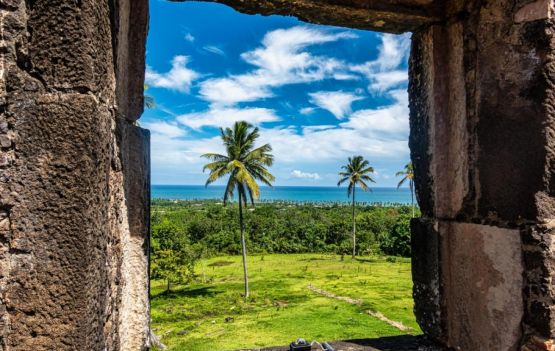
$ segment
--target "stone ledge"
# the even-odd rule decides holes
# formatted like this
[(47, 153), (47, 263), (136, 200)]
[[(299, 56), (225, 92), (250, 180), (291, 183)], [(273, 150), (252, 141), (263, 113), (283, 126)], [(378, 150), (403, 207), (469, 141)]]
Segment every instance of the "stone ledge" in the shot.
[[(329, 342), (336, 351), (441, 351), (445, 349), (433, 344), (422, 336), (403, 335), (403, 336), (384, 337), (375, 339), (362, 339), (333, 342)], [(242, 351), (289, 351), (289, 346), (283, 347), (274, 347), (263, 349), (241, 350)], [(311, 351), (320, 351), (320, 347), (314, 346)]]

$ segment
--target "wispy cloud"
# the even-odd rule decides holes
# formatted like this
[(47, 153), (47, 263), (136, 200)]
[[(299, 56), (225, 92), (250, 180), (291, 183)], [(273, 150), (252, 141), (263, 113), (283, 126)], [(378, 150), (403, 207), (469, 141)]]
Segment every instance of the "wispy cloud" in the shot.
[(348, 72), (346, 64), (339, 60), (325, 56), (316, 56), (304, 50), (310, 46), (332, 42), (343, 39), (357, 37), (349, 32), (330, 32), (304, 27), (291, 27), (293, 28), (275, 30), (266, 34), (262, 42), (262, 46), (252, 51), (243, 53), (241, 57), (248, 63), (256, 67), (253, 71), (244, 74), (232, 75), (228, 77), (209, 79), (201, 84), (200, 94), (202, 98), (213, 103), (231, 105), (241, 102), (250, 102), (273, 96), (272, 88), (290, 84), (312, 82), (337, 77), (344, 79), (351, 79), (353, 75)]
[(400, 68), (407, 59), (410, 52), (410, 34), (401, 35), (381, 34), (381, 43), (378, 49), (379, 53), (376, 59), (360, 65), (355, 65), (351, 67), (351, 71), (363, 74), (369, 81), (369, 91), (372, 93), (382, 93), (388, 90), (397, 88), (404, 84), (408, 81), (408, 72)]
[(173, 58), (172, 63), (172, 67), (167, 73), (159, 73), (147, 66), (145, 81), (152, 87), (165, 88), (185, 93), (189, 92), (193, 81), (199, 78), (200, 74), (187, 67), (189, 60), (187, 56), (178, 55)]
[(186, 135), (186, 131), (180, 127), (176, 122), (171, 122), (159, 120), (155, 120), (150, 122), (144, 123), (143, 126), (148, 129), (154, 134), (158, 134), (165, 137), (170, 138), (177, 138), (182, 137)]
[(226, 127), (230, 126), (237, 121), (245, 121), (254, 125), (258, 125), (269, 122), (276, 122), (281, 120), (275, 113), (273, 110), (265, 108), (242, 108), (226, 107), (212, 106), (209, 110), (201, 112), (185, 114), (177, 117), (177, 121), (183, 125), (193, 129), (199, 129), (203, 127)]
[(351, 106), (354, 101), (362, 100), (363, 97), (354, 94), (341, 91), (323, 91), (321, 92), (311, 93), (309, 94), (311, 98), (310, 102), (317, 106), (330, 112), (338, 119), (343, 119), (344, 117), (352, 112)]
[(207, 46), (203, 46), (202, 49), (210, 53), (225, 57), (226, 55), (226, 54), (223, 50), (216, 46), (210, 45), (205, 45)]
[(294, 178), (303, 179), (316, 180), (320, 180), (321, 178), (321, 176), (317, 173), (311, 173), (303, 172), (299, 170), (293, 170), (290, 175)]
[(184, 39), (188, 42), (192, 43), (195, 42), (196, 38), (190, 33), (187, 33), (184, 37)]

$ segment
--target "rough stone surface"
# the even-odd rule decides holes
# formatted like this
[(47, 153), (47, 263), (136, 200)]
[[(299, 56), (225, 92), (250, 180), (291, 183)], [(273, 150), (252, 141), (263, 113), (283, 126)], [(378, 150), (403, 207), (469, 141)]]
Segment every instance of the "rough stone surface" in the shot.
[[(207, 0), (213, 2), (219, 2), (230, 6), (240, 12), (251, 14), (295, 16), (301, 20), (312, 23), (332, 25), (345, 27), (399, 33), (415, 30), (427, 24), (440, 20), (442, 1), (426, 0), (383, 0), (379, 1), (357, 0), (262, 0), (254, 1), (232, 0)], [(169, 0), (179, 2), (190, 0)]]
[[(448, 262), (450, 256), (468, 254), (474, 249), (460, 241), (450, 252), (445, 245), (455, 239), (462, 225), (482, 224), (499, 230), (520, 231), (522, 235), (521, 255), (524, 260), (522, 338), (512, 346), (504, 344), (488, 345), (489, 349), (512, 349), (532, 336), (548, 339), (554, 339), (555, 311), (555, 295), (552, 288), (555, 273), (552, 223), (555, 218), (555, 147), (553, 126), (555, 122), (555, 85), (553, 1), (532, 0), (512, 1), (495, 0), (491, 1), (451, 1), (443, 7), (449, 21), (422, 27), (414, 33), (410, 64), (409, 96), (411, 111), (411, 156), (414, 163), (417, 198), (425, 218), (422, 223), (440, 221), (441, 245), (439, 251), (441, 301), (456, 304), (460, 296), (449, 295), (449, 284), (466, 281), (471, 293), (479, 295), (479, 289), (466, 280), (464, 271), (452, 270), (449, 283), (444, 269), (458, 266)], [(453, 324), (453, 316), (462, 313), (446, 304), (440, 308), (442, 324), (446, 323), (447, 341), (480, 350), (471, 340), (499, 339), (499, 335), (488, 335), (487, 328), (476, 334), (472, 332), (476, 326), (493, 322), (502, 315), (476, 318), (469, 309), (466, 313), (469, 317)], [(416, 246), (413, 261), (427, 262), (420, 256), (430, 237), (423, 239), (419, 232), (423, 226), (413, 226), (413, 235), (425, 241)], [(474, 258), (487, 269), (494, 269), (493, 263), (482, 256)], [(432, 307), (416, 298), (416, 311)], [(431, 335), (428, 320), (419, 318), (424, 330)], [(502, 247), (510, 237), (500, 236), (497, 246)], [(436, 254), (432, 251), (427, 259), (433, 260)], [(494, 277), (490, 275), (488, 283), (495, 283)], [(416, 274), (415, 283), (423, 276)], [(430, 281), (430, 290), (436, 283)]]
[[(118, 110), (117, 54), (126, 50), (117, 50), (114, 4), (110, 1), (83, 0), (74, 2), (37, 0), (33, 1), (0, 0), (0, 340), (0, 350), (137, 350), (145, 348), (148, 324), (148, 291), (147, 276), (148, 200), (148, 135), (126, 121), (136, 118), (137, 111), (127, 119), (128, 110)], [(133, 63), (138, 71), (143, 58), (138, 57)], [(142, 77), (133, 91), (142, 91)]]
[(414, 311), (418, 323), (425, 334), (437, 340), (443, 340), (445, 332), (445, 325), (442, 325), (442, 312), (440, 304), (440, 284), (441, 280), (440, 273), (440, 251), (438, 227), (438, 223), (434, 221), (422, 219), (413, 219), (411, 223), (412, 237), (411, 235), (412, 257), (413, 296), (415, 303)]
[(521, 340), (521, 324), (524, 312), (522, 291), (524, 270), (522, 262), (521, 242), (519, 230), (500, 228), (475, 224), (443, 222), (439, 223), (442, 258), (440, 264), (441, 268), (443, 317), (446, 324), (445, 340), (448, 346), (460, 350), (518, 350)]
[(524, 277), (525, 279), (525, 286), (524, 293), (526, 298), (525, 313), (525, 327), (530, 334), (530, 329), (539, 331), (543, 337), (551, 338), (555, 338), (555, 285), (553, 273), (555, 270), (555, 236), (553, 232), (555, 228), (555, 221), (534, 226), (526, 227), (522, 232), (524, 262), (526, 269)]

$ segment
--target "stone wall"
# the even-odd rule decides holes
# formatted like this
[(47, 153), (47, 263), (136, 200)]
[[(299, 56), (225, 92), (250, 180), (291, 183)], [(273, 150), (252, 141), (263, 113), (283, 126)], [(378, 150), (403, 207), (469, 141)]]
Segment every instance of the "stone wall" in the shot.
[[(139, 350), (145, 348), (148, 325), (147, 257), (149, 181), (149, 133), (133, 125), (142, 111), (144, 64), (144, 44), (147, 20), (147, 1), (119, 2), (91, 0), (72, 1), (56, 0), (0, 0), (0, 195), (0, 350)], [(133, 31), (129, 30), (128, 17), (134, 15)]]
[(413, 246), (417, 254), (436, 257), (429, 261), (415, 255), (414, 279), (417, 317), (424, 331), (451, 347), (462, 350), (517, 350), (534, 337), (530, 345), (539, 344), (538, 340), (554, 338), (553, 243), (550, 224), (554, 219), (553, 154), (555, 149), (553, 129), (553, 37), (552, 2), (547, 0), (531, 1), (492, 0), (488, 1), (450, 1), (445, 6), (445, 22), (421, 28), (414, 33), (410, 75), (411, 134), (410, 143), (415, 169), (417, 191), (424, 218), (413, 221)]

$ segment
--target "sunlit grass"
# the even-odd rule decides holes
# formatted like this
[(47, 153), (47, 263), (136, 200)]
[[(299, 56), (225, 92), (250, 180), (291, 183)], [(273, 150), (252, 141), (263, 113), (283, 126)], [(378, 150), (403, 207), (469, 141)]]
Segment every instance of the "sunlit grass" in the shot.
[[(196, 351), (236, 350), (244, 348), (254, 348), (287, 344), (300, 336), (309, 340), (326, 341), (399, 335), (404, 333), (393, 327), (366, 314), (367, 309), (380, 311), (388, 318), (402, 323), (420, 333), (413, 314), (412, 286), (409, 260), (396, 258), (394, 262), (388, 262), (385, 257), (364, 257), (354, 261), (346, 257), (342, 261), (340, 256), (315, 254), (253, 256), (249, 258), (249, 265), (252, 296), (247, 303), (240, 295), (243, 291), (241, 257), (227, 256), (205, 260), (197, 266), (198, 282), (191, 285), (174, 287), (169, 295), (164, 292), (166, 285), (160, 281), (152, 281), (152, 323), (154, 331), (171, 350)], [(361, 307), (317, 295), (307, 289), (308, 284), (340, 295), (363, 300)]]

